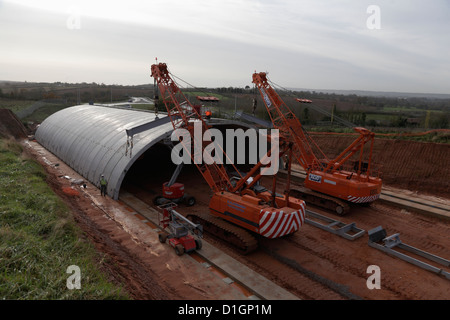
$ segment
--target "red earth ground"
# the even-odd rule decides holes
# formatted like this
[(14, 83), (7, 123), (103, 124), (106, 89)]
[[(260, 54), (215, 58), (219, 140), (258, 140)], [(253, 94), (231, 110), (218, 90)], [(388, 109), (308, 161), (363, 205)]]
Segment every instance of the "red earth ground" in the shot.
[[(213, 239), (206, 239), (237, 260), (255, 270), (302, 299), (418, 299), (450, 299), (450, 287), (446, 279), (430, 272), (418, 268), (367, 246), (367, 236), (352, 242), (305, 224), (300, 231), (290, 237), (269, 241), (261, 238), (260, 249), (249, 255), (243, 256)], [(88, 183), (89, 195), (78, 186), (73, 186), (65, 177), (78, 175), (45, 150), (33, 142), (36, 147), (26, 149), (47, 169), (49, 186), (69, 205), (76, 221), (103, 258), (98, 263), (113, 281), (123, 285), (133, 299), (242, 299), (242, 295), (226, 286), (215, 276), (206, 272), (186, 256), (180, 258), (171, 250), (158, 243), (156, 233), (133, 217), (127, 216), (119, 203), (108, 198), (102, 198), (94, 186)], [(408, 189), (415, 192), (443, 197), (448, 202), (450, 170), (446, 163), (450, 158), (449, 145), (394, 140), (376, 139), (374, 149), (374, 162), (382, 164), (383, 180), (385, 184)], [(403, 242), (448, 259), (450, 252), (449, 222), (435, 217), (424, 216), (407, 210), (392, 207), (382, 203), (375, 203), (370, 207), (353, 210), (347, 216), (338, 218), (347, 223), (356, 222), (358, 227), (368, 230), (382, 224), (389, 235), (399, 231)], [(198, 205), (189, 210), (206, 211), (210, 192), (208, 187), (194, 170), (185, 172), (186, 189), (197, 197)], [(350, 144), (353, 137), (314, 137), (325, 153), (331, 157)], [(162, 182), (155, 178), (130, 187), (137, 197), (151, 204), (151, 197), (159, 191)], [(22, 140), (23, 129), (11, 113), (3, 111), (0, 123), (1, 133), (8, 133)], [(379, 265), (382, 271), (382, 290), (368, 290), (366, 283), (368, 265)], [(60, 163), (60, 166), (49, 165), (43, 159), (43, 154), (51, 164)]]

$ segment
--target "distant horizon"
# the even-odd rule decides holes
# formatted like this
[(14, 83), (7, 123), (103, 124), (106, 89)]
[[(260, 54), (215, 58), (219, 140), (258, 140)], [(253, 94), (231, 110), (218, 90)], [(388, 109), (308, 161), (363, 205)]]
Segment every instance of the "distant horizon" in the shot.
[[(446, 99), (450, 99), (450, 93), (415, 92), (393, 91), (378, 91), (372, 90), (350, 89), (330, 89), (308, 88), (285, 88), (289, 90), (301, 92), (301, 91), (308, 92), (312, 92), (328, 94), (333, 93), (335, 94), (350, 95), (378, 97), (417, 98), (427, 98)], [(46, 84), (65, 83), (72, 85), (82, 84), (91, 85), (94, 83), (97, 85), (114, 86), (144, 86), (153, 85), (153, 83), (129, 84), (108, 84), (101, 82), (89, 82), (85, 81), (81, 82), (73, 82), (53, 81), (54, 82), (45, 81), (12, 80), (4, 80), (0, 79), (0, 83), (18, 83), (41, 84)], [(227, 88), (231, 87), (236, 88), (244, 88), (248, 85), (238, 87), (229, 85), (227, 86), (203, 86), (198, 88), (216, 89), (221, 88)], [(181, 89), (194, 89), (197, 87), (181, 87)]]

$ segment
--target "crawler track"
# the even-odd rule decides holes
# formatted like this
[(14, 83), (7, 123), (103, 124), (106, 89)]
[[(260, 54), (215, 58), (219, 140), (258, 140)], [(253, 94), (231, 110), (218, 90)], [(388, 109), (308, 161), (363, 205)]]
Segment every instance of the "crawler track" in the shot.
[[(339, 215), (347, 215), (353, 208), (361, 207), (361, 205), (350, 203), (331, 197), (328, 200), (326, 195), (316, 194), (320, 196), (315, 198), (314, 192), (303, 187), (301, 183), (304, 181), (305, 175), (303, 171), (292, 170), (292, 174), (291, 178), (295, 186), (291, 194), (293, 196), (297, 196), (301, 198), (311, 205), (315, 205), (322, 208), (327, 209)], [(426, 200), (422, 198), (417, 198), (396, 193), (392, 191), (383, 189), (380, 198), (377, 202), (383, 201), (406, 209), (427, 214), (437, 214), (450, 219), (450, 206), (436, 202)], [(285, 172), (280, 172), (281, 176), (285, 176)], [(333, 209), (333, 202), (336, 202), (336, 207)], [(310, 192), (313, 197), (307, 197)], [(338, 207), (342, 205), (343, 211)], [(323, 198), (322, 204), (319, 199)]]
[(291, 189), (290, 195), (296, 198), (304, 200), (307, 203), (313, 204), (322, 208), (330, 210), (340, 216), (345, 215), (350, 211), (350, 207), (348, 203), (333, 197), (318, 193), (303, 187), (298, 186), (294, 189)]
[(221, 219), (208, 214), (203, 213), (201, 214), (188, 214), (187, 218), (197, 224), (201, 224), (203, 226), (203, 230), (212, 236), (221, 240), (235, 248), (242, 254), (247, 254), (257, 249), (258, 243), (256, 239), (248, 232)]

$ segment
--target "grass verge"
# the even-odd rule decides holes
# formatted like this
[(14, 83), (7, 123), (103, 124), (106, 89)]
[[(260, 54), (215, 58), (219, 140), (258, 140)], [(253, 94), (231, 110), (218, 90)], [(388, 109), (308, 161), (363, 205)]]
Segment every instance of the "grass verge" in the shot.
[[(101, 258), (90, 243), (83, 239), (83, 234), (76, 224), (67, 205), (53, 192), (46, 182), (46, 173), (39, 163), (25, 155), (21, 145), (12, 140), (0, 139), (0, 299), (90, 299), (127, 299), (128, 297), (123, 289), (108, 281), (107, 276), (100, 271), (98, 262)], [(73, 271), (66, 273), (71, 265), (79, 266), (81, 272), (80, 289), (68, 289), (67, 282), (73, 283)]]

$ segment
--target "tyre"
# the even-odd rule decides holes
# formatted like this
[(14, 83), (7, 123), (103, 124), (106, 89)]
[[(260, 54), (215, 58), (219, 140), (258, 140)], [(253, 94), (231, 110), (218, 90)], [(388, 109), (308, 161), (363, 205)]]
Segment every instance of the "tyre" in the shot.
[(198, 239), (195, 240), (196, 246), (196, 250), (200, 250), (202, 247), (202, 241)]
[(160, 205), (162, 204), (162, 200), (165, 199), (161, 196), (156, 196), (153, 200), (154, 205)]
[(177, 244), (175, 247), (175, 251), (178, 256), (180, 256), (184, 254), (184, 248), (181, 244)]
[(192, 196), (188, 196), (187, 198), (186, 196), (185, 203), (187, 206), (191, 206), (195, 205), (196, 201), (196, 199)]
[(163, 233), (159, 233), (158, 238), (161, 243), (165, 243), (167, 238), (167, 235)]

